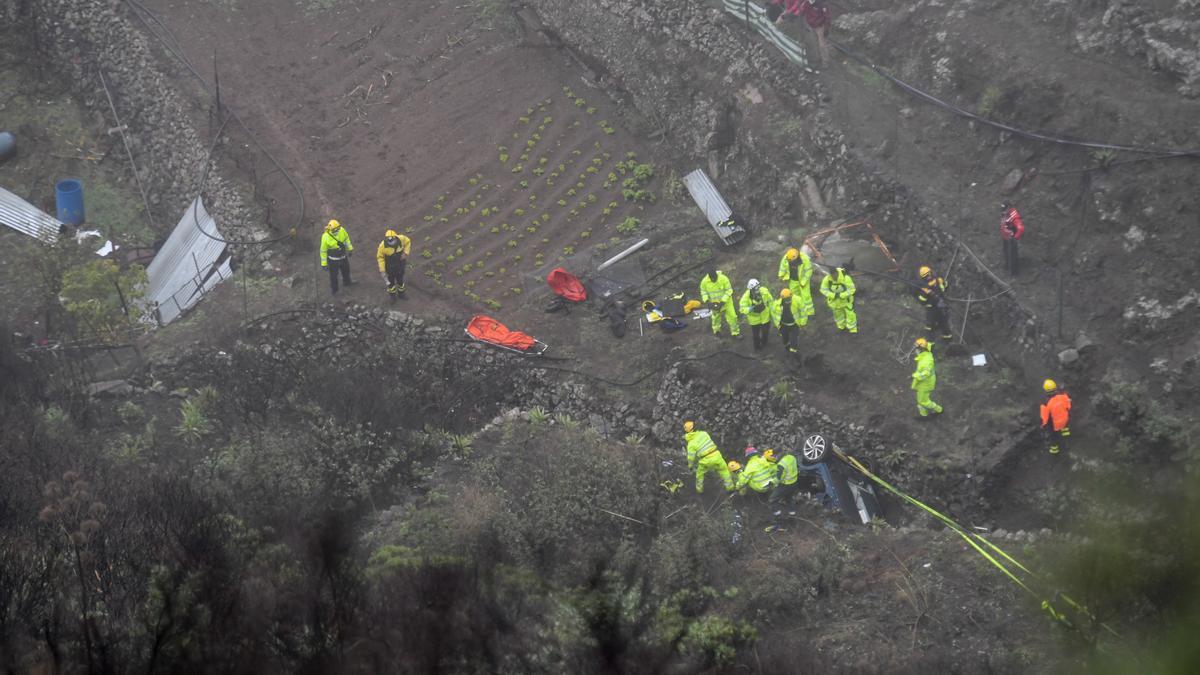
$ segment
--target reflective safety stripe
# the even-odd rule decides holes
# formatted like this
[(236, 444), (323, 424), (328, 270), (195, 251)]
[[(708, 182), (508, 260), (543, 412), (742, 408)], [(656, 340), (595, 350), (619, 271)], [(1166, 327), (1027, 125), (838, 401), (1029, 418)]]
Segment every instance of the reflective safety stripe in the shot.
[(699, 449), (698, 447), (697, 454), (698, 456), (703, 457), (716, 451), (717, 449), (714, 442), (710, 439), (703, 444)]

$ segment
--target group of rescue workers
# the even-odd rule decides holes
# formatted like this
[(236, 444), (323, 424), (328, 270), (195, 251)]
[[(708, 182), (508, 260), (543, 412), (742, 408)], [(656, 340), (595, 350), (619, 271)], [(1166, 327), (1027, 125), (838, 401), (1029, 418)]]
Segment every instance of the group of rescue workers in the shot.
[[(411, 251), (411, 238), (388, 229), (377, 249), (376, 257), (381, 278), (392, 300), (402, 297), (406, 290), (404, 279), (408, 258)], [(320, 248), (320, 264), (329, 271), (332, 294), (337, 294), (339, 290), (339, 275), (347, 286), (353, 285), (349, 263), (353, 248), (348, 231), (336, 220), (329, 220), (321, 237)]]
[[(815, 312), (811, 291), (813, 261), (802, 249), (788, 247), (779, 264), (777, 277), (783, 285), (776, 297), (756, 278), (750, 279), (735, 306), (735, 290), (728, 276), (714, 267), (699, 280), (700, 301), (709, 306), (713, 335), (720, 334), (723, 322), (733, 337), (740, 336), (739, 312), (751, 326), (754, 350), (761, 350), (767, 343), (771, 324), (778, 330), (786, 353), (798, 354), (800, 331)], [(796, 456), (787, 451), (779, 458), (771, 448), (761, 453), (752, 447), (747, 448), (745, 467), (732, 460), (727, 463), (709, 434), (696, 428), (693, 420), (683, 423), (689, 470), (695, 470), (697, 492), (702, 491), (706, 473), (719, 473), (727, 490), (745, 494), (747, 489), (770, 495), (775, 520), (766, 530), (777, 529), (782, 507), (798, 493)], [(925, 335), (914, 340), (916, 353), (910, 387), (915, 393), (919, 420), (943, 413), (943, 407), (930, 398), (936, 386), (936, 369), (933, 348), (935, 340), (951, 341), (954, 337), (950, 327), (946, 280), (927, 264), (917, 269), (916, 298), (925, 311)], [(1053, 379), (1043, 381), (1044, 402), (1040, 405), (1040, 420), (1050, 454), (1059, 454), (1069, 438), (1070, 396)], [(854, 334), (858, 332), (857, 316), (854, 309), (855, 283), (844, 267), (835, 267), (822, 279), (819, 289), (830, 309), (838, 330)], [(1010, 276), (1016, 276), (1018, 269), (1017, 244), (1025, 230), (1017, 208), (1002, 203), (1001, 234), (1004, 264)]]
[(789, 452), (779, 455), (770, 447), (761, 452), (753, 447), (747, 447), (744, 451), (745, 466), (736, 461), (726, 462), (709, 433), (695, 428), (695, 422), (688, 420), (683, 425), (687, 447), (687, 461), (689, 470), (695, 470), (697, 494), (702, 492), (706, 474), (713, 473), (719, 475), (727, 491), (745, 495), (748, 491), (767, 496), (772, 510), (772, 523), (765, 528), (768, 533), (780, 529), (780, 521), (785, 507), (790, 515), (796, 515), (795, 498), (800, 492), (799, 467), (796, 456)]
[[(713, 335), (720, 334), (723, 322), (733, 337), (740, 336), (740, 313), (751, 327), (755, 351), (765, 348), (772, 325), (779, 331), (783, 348), (788, 355), (798, 355), (801, 331), (815, 311), (811, 288), (814, 265), (803, 249), (787, 248), (778, 265), (777, 277), (783, 286), (776, 296), (756, 278), (750, 279), (735, 306), (735, 289), (725, 272), (711, 268), (699, 282), (700, 303), (709, 305)], [(694, 428), (694, 422), (688, 420), (684, 425), (689, 470), (695, 471), (697, 493), (702, 491), (706, 473), (720, 474), (727, 491), (767, 493), (774, 510), (774, 521), (767, 531), (777, 530), (782, 510), (799, 492), (797, 459), (790, 451), (778, 456), (772, 448), (761, 452), (750, 446), (745, 451), (745, 467), (734, 461), (727, 463), (708, 433)], [(915, 339), (916, 353), (910, 387), (915, 393), (919, 419), (943, 413), (943, 407), (930, 398), (936, 386), (936, 370), (933, 349), (935, 339), (952, 340), (945, 280), (928, 264), (917, 269), (916, 298), (925, 309), (925, 336)], [(845, 268), (839, 266), (826, 273), (818, 288), (832, 314), (837, 330), (853, 335), (859, 332), (855, 305), (856, 284)], [(392, 300), (406, 293), (404, 278), (411, 247), (410, 238), (389, 228), (377, 248), (376, 257), (381, 278)], [(1045, 401), (1040, 408), (1041, 427), (1046, 435), (1050, 454), (1060, 453), (1070, 435), (1069, 420), (1072, 401), (1054, 380), (1046, 379), (1043, 384)], [(353, 248), (348, 231), (336, 220), (328, 221), (320, 242), (320, 264), (328, 269), (332, 293), (339, 293), (339, 280), (352, 286), (349, 261)], [(1019, 212), (1009, 204), (1002, 204), (1001, 234), (1005, 266), (1012, 277), (1018, 270), (1017, 245), (1025, 230)]]

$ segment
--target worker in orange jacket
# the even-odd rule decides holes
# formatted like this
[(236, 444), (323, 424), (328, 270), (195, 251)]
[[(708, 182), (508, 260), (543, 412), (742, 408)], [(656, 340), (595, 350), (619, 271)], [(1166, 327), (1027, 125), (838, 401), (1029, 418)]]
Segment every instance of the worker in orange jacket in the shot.
[(1047, 436), (1050, 454), (1058, 454), (1065, 446), (1067, 440), (1070, 436), (1069, 421), (1071, 406), (1071, 399), (1065, 391), (1061, 391), (1055, 381), (1048, 379), (1042, 384), (1047, 400), (1040, 407), (1041, 426)]

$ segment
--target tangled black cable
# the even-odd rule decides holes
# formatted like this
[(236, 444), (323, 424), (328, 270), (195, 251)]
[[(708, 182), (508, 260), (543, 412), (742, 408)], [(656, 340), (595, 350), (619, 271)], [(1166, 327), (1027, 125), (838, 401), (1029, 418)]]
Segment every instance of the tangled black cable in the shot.
[(1200, 149), (1164, 149), (1099, 142), (1075, 140), (1061, 136), (1032, 131), (989, 119), (938, 98), (901, 80), (857, 53), (838, 43), (830, 41), (835, 48), (850, 58), (865, 66), (907, 92), (921, 99), (961, 116), (1028, 139), (1082, 147), (1156, 155), (1145, 160), (1178, 157), (1200, 157)]

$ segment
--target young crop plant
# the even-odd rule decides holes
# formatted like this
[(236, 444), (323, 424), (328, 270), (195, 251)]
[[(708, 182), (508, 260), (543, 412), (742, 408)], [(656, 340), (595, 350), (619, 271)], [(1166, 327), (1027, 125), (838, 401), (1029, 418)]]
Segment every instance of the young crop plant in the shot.
[(637, 229), (640, 224), (640, 219), (632, 216), (627, 217), (616, 227), (617, 231), (623, 234), (630, 234), (637, 230)]

